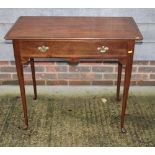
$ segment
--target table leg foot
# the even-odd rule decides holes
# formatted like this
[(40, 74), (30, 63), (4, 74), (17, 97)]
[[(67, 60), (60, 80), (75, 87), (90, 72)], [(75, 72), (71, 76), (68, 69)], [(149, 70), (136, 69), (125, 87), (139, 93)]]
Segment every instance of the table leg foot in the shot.
[(127, 132), (125, 128), (121, 128), (121, 132), (124, 133), (126, 133)]
[(18, 126), (18, 129), (23, 130), (28, 130), (28, 125), (24, 125), (21, 127), (22, 126)]
[(24, 125), (23, 128), (23, 130), (27, 130), (28, 129), (28, 125)]
[(35, 96), (34, 95), (33, 100), (37, 100), (37, 96)]
[(121, 101), (121, 98), (116, 98), (115, 101), (117, 102)]

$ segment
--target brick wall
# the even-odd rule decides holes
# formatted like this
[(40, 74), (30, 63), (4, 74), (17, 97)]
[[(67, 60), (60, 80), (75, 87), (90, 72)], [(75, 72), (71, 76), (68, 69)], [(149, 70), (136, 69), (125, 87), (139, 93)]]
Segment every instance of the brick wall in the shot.
[[(104, 63), (80, 63), (79, 65), (75, 66), (70, 66), (66, 63), (62, 62), (43, 62), (45, 63), (36, 62), (35, 64), (36, 74), (37, 84), (40, 85), (114, 85), (116, 84), (117, 74), (117, 66), (116, 64)], [(155, 61), (135, 61), (133, 67), (132, 77), (131, 84), (134, 85), (147, 85), (151, 86), (155, 85)], [(0, 85), (14, 85), (18, 84), (16, 72), (15, 64), (13, 61), (7, 62), (9, 61), (0, 61)], [(25, 66), (24, 67), (25, 80), (26, 84), (32, 84), (30, 66), (29, 65)], [(123, 69), (122, 79), (123, 81), (124, 75), (124, 71)]]

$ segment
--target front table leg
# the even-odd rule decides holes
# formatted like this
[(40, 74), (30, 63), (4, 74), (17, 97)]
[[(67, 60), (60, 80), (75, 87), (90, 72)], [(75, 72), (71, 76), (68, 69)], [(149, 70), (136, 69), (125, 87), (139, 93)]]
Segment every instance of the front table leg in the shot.
[(128, 94), (130, 83), (132, 68), (133, 59), (134, 45), (130, 47), (130, 51), (128, 51), (128, 55), (125, 69), (125, 73), (124, 86), (123, 97), (122, 104), (121, 119), (121, 130), (124, 134), (126, 131), (124, 127), (124, 124), (125, 114), (127, 102)]
[(18, 59), (20, 58), (15, 58), (16, 63), (16, 67), (18, 79), (20, 88), (21, 97), (23, 109), (25, 122), (26, 127), (25, 128), (29, 127), (28, 126), (28, 122), (27, 109), (26, 101), (25, 90), (24, 79), (23, 70), (23, 66), (20, 60)]
[(133, 66), (127, 65), (125, 70), (125, 74), (124, 89), (123, 96), (122, 105), (121, 120), (121, 130), (122, 132), (126, 132), (125, 128), (124, 127), (125, 112), (126, 108), (127, 101), (129, 88), (131, 75), (131, 67)]
[(19, 83), (21, 96), (22, 103), (24, 115), (25, 129), (29, 128), (28, 127), (28, 120), (27, 109), (26, 100), (25, 91), (24, 76), (23, 71), (23, 67), (20, 55), (19, 54), (18, 43), (14, 42), (13, 41), (14, 51), (15, 61), (17, 73)]

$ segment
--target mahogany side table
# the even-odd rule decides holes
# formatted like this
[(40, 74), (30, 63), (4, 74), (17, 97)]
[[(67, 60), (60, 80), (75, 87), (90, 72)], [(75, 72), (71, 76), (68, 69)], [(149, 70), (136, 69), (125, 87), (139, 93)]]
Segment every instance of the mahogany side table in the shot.
[(111, 60), (115, 59), (118, 63), (118, 67), (117, 88), (116, 99), (119, 100), (120, 86), (121, 81), (122, 65), (126, 66), (125, 67), (125, 74), (123, 96), (122, 102), (121, 121), (120, 127), (122, 132), (125, 132), (124, 123), (125, 113), (127, 102), (128, 92), (129, 88), (132, 69), (133, 58), (135, 42), (137, 40), (142, 40), (143, 37), (138, 28), (133, 18), (131, 17), (67, 17), (55, 16), (51, 17), (43, 16), (21, 16), (16, 22), (6, 35), (4, 39), (13, 41), (14, 54), (17, 72), (20, 88), (21, 96), (26, 127), (28, 127), (28, 118), (26, 100), (24, 81), (23, 70), (23, 64), (30, 61), (32, 72), (32, 76), (34, 92), (34, 99), (37, 99), (37, 94), (34, 62), (34, 58), (59, 58), (70, 63), (75, 63), (80, 62), (81, 59), (96, 59)]

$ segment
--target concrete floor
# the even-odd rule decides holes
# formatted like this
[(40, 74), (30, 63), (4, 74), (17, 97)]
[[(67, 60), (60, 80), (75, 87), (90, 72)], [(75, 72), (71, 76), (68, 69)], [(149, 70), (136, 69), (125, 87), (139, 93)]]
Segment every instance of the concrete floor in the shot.
[[(97, 94), (98, 95), (102, 95), (103, 91), (105, 93), (113, 93), (116, 91), (116, 87), (112, 86), (37, 86), (38, 95), (41, 94), (51, 94), (51, 91), (53, 95), (71, 96), (75, 96), (80, 95), (80, 96), (89, 95), (93, 95)], [(155, 86), (131, 86), (130, 89), (129, 93), (132, 94), (138, 93), (138, 95), (155, 95)], [(20, 93), (19, 88), (19, 86), (0, 86), (0, 95), (9, 94), (18, 94)], [(32, 86), (26, 86), (26, 94), (33, 94), (33, 90)], [(121, 95), (123, 91), (122, 92), (123, 87), (121, 87)]]
[[(155, 87), (130, 87), (130, 91), (128, 99), (126, 114), (125, 126), (127, 130), (127, 134), (122, 134), (120, 131), (120, 121), (121, 101), (116, 103), (115, 99), (116, 87), (98, 86), (38, 86), (38, 99), (33, 101), (33, 91), (32, 86), (26, 86), (26, 95), (29, 119), (29, 126), (28, 130), (24, 130), (23, 115), (20, 97), (19, 86), (0, 86), (0, 146), (155, 146)], [(121, 97), (122, 95), (122, 89), (121, 91)]]

